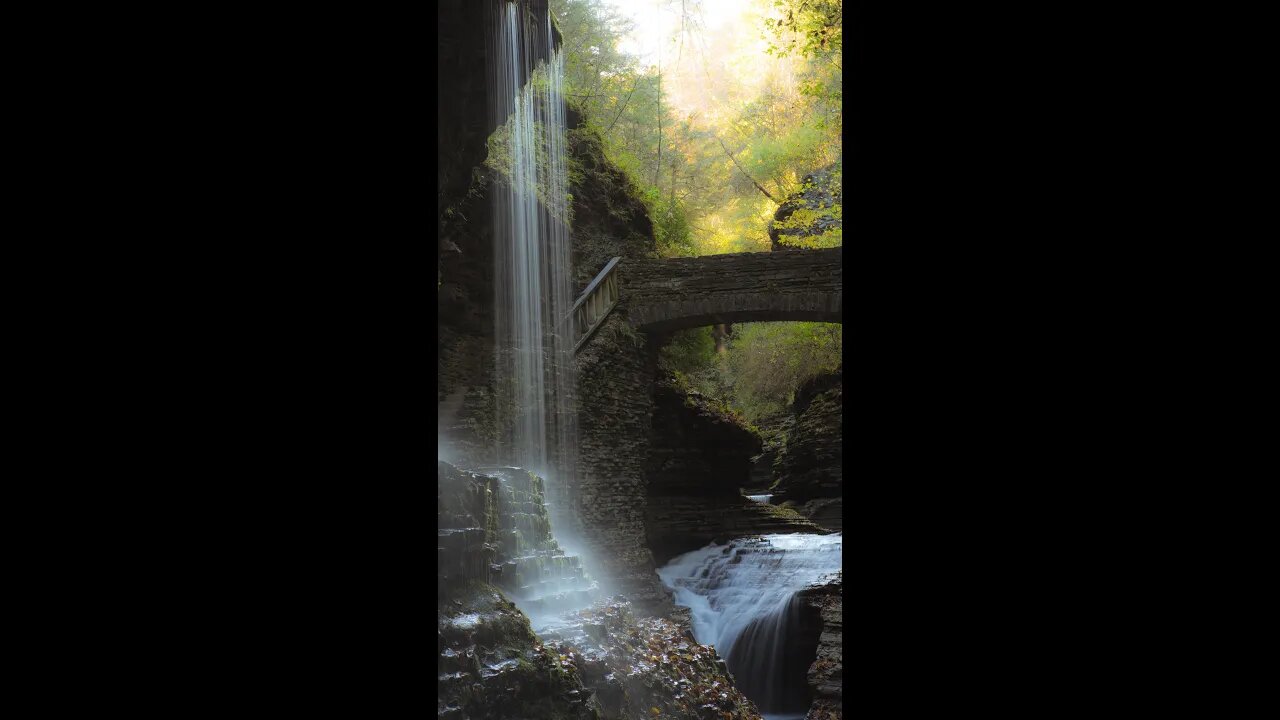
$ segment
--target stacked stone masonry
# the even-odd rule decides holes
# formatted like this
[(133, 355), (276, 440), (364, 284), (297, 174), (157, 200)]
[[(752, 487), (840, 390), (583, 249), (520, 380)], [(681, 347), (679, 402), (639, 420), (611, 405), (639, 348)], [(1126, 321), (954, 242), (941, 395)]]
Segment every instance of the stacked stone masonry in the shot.
[(650, 396), (656, 361), (646, 338), (629, 327), (621, 313), (615, 312), (577, 356), (579, 411), (578, 485), (571, 494), (588, 548), (588, 567), (606, 592), (626, 594), (640, 612), (667, 612), (671, 607), (670, 597), (656, 574), (653, 556), (645, 541), (645, 462), (649, 452)]
[(773, 321), (842, 322), (842, 247), (817, 250), (792, 250), (768, 253), (743, 253), (683, 258), (631, 260), (620, 265), (624, 301), (628, 307), (628, 317), (634, 326), (649, 332), (663, 333), (708, 325), (742, 322)]

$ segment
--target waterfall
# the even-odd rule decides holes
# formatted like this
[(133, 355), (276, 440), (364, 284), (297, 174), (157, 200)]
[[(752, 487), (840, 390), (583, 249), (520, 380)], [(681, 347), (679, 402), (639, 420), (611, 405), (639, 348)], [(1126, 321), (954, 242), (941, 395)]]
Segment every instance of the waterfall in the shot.
[[(561, 50), (555, 49), (549, 9), (539, 14), (522, 2), (492, 3), (489, 33), (491, 68), (489, 93), (493, 124), (499, 128), (490, 142), (489, 164), (506, 177), (494, 186), (495, 328), (499, 461), (534, 471), (548, 481), (548, 503), (555, 518), (566, 518), (567, 493), (575, 475), (576, 436), (573, 345), (575, 336), (569, 309), (574, 299), (566, 163), (566, 115), (563, 91), (564, 58)], [(539, 56), (550, 60), (534, 64)]]
[(809, 631), (816, 646), (815, 628), (805, 628), (799, 591), (841, 571), (842, 535), (792, 534), (750, 538), (725, 545), (714, 544), (677, 557), (657, 572), (663, 581), (673, 592), (677, 603), (689, 607), (695, 638), (701, 643), (714, 645), (734, 675), (737, 686), (767, 714), (801, 710), (809, 703), (805, 674), (813, 658), (811, 653), (802, 663), (795, 660), (815, 648), (803, 646), (810, 640), (799, 635)]

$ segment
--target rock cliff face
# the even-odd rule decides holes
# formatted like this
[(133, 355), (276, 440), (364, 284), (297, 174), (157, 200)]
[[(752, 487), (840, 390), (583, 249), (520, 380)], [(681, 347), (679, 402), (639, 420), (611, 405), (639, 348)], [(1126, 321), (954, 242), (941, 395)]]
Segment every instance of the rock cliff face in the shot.
[[(494, 241), (492, 193), (506, 181), (501, 174), (482, 167), (472, 168), (470, 186), (441, 219), (438, 288), (437, 401), (443, 406), (438, 413), (440, 431), (451, 450), (449, 459), (465, 466), (494, 465), (497, 438), (494, 371)], [(582, 290), (611, 257), (640, 258), (656, 255), (653, 231), (646, 209), (623, 173), (605, 159), (598, 135), (582, 127), (580, 115), (570, 111), (569, 146), (573, 203), (573, 261), (577, 283)], [(620, 378), (630, 366), (624, 360), (617, 368)], [(647, 353), (640, 351), (636, 361), (647, 364)], [(584, 411), (598, 410), (589, 397)], [(592, 373), (593, 362), (586, 362), (585, 368)]]
[[(452, 449), (450, 459), (469, 465), (494, 463), (492, 309), (494, 294), (490, 187), (498, 179), (482, 167), (487, 153), (486, 141), (499, 124), (490, 109), (488, 68), (492, 64), (489, 16), (506, 0), (441, 0), (437, 4), (437, 161), (438, 353), (437, 400), (452, 403), (448, 414), (441, 414), (442, 433)], [(545, 42), (546, 1), (519, 0), (531, 19), (528, 26), (537, 37), (527, 44), (535, 62), (548, 58), (552, 50)], [(553, 28), (554, 43), (559, 44), (559, 32)]]
[(494, 0), (440, 0), (437, 5), (437, 79), (438, 217), (465, 192), (471, 181), (471, 170), (482, 162), (486, 153), (485, 140), (492, 131), (488, 110), (486, 60), (485, 4)]
[(842, 192), (839, 168), (841, 164), (837, 163), (805, 176), (802, 180), (802, 189), (789, 197), (777, 210), (769, 228), (772, 250), (811, 246), (818, 236), (825, 236), (823, 246), (830, 246), (832, 232), (842, 228)]
[[(497, 126), (491, 114), (488, 93), (491, 40), (488, 36), (488, 16), (506, 0), (438, 0), (437, 5), (437, 188), (438, 220), (465, 194), (472, 181), (472, 169), (481, 165), (486, 155), (486, 140)], [(546, 28), (538, 23), (546, 16), (547, 3), (541, 0), (519, 0), (534, 21), (530, 24), (535, 33)], [(538, 37), (527, 44), (535, 62), (548, 58), (551, 51)], [(553, 27), (554, 43), (560, 44), (560, 32)]]
[[(649, 452), (650, 409), (657, 355), (649, 337), (633, 330), (627, 322), (625, 302), (617, 308), (576, 357), (578, 408), (578, 451), (576, 484), (569, 494), (582, 537), (589, 546), (589, 569), (608, 592), (625, 594), (640, 614), (670, 610), (670, 597), (654, 571), (653, 556), (644, 541), (645, 476), (643, 467)], [(647, 210), (626, 177), (605, 158), (598, 135), (577, 126), (570, 132), (571, 190), (574, 197), (573, 232), (575, 276), (583, 288), (613, 256), (634, 259), (656, 256), (656, 244)], [(570, 125), (579, 125), (577, 114), (571, 113)]]
[[(650, 400), (656, 360), (648, 338), (625, 324), (625, 307), (619, 307), (575, 359), (578, 378), (579, 437), (578, 478), (566, 493), (576, 527), (566, 528), (581, 535), (598, 564), (588, 569), (610, 592), (626, 594), (640, 612), (668, 610), (669, 597), (655, 574), (652, 557), (644, 541), (644, 463), (648, 453)], [(470, 192), (444, 224), (442, 238), (437, 390), (441, 432), (458, 464), (472, 466), (493, 464), (497, 439), (493, 347), (493, 242), (491, 188), (503, 178), (489, 170), (478, 171)], [(583, 288), (611, 257), (638, 258), (656, 255), (653, 231), (646, 210), (621, 172), (605, 160), (598, 136), (577, 127), (569, 135), (575, 276)], [(571, 125), (580, 122), (571, 112)]]
[(579, 288), (584, 288), (613, 256), (635, 259), (657, 256), (653, 227), (645, 207), (638, 199), (638, 192), (622, 171), (607, 160), (599, 135), (583, 126), (580, 115), (571, 108), (569, 114), (570, 191), (573, 196), (573, 265)]
[(578, 673), (542, 652), (526, 616), (508, 598), (507, 593), (526, 593), (550, 575), (557, 575), (569, 564), (551, 537), (541, 497), (541, 480), (526, 473), (511, 473), (506, 477), (465, 472), (443, 462), (438, 463), (438, 717), (459, 720), (466, 718), (599, 719), (598, 709), (591, 703)]
[(806, 383), (796, 394), (792, 409), (795, 420), (788, 430), (785, 444), (775, 460), (774, 469), (776, 483), (772, 489), (774, 504), (786, 503), (819, 524), (833, 530), (841, 530), (840, 521), (842, 486), (842, 374), (839, 370), (833, 374), (820, 376)]
[(446, 459), (465, 466), (492, 465), (496, 460), (493, 453), (496, 438), (494, 397), (493, 282), (493, 242), (489, 188), (500, 180), (488, 172), (478, 173), (470, 192), (441, 224), (439, 268), (437, 332), (437, 401), (443, 405), (438, 413), (441, 441), (451, 449)]
[(762, 445), (760, 454), (752, 458), (749, 484), (745, 488), (752, 494), (767, 494), (775, 483), (774, 468), (775, 461), (784, 444), (788, 433), (795, 420), (788, 410), (756, 420), (756, 424), (762, 436)]
[(673, 495), (708, 496), (735, 494), (748, 483), (752, 457), (761, 451), (761, 440), (732, 417), (721, 413), (696, 391), (684, 391), (668, 380), (656, 386), (654, 394), (651, 425), (652, 440), (646, 469), (650, 495), (656, 497)]
[(815, 697), (805, 720), (839, 720), (842, 716), (842, 579), (824, 586), (805, 591), (802, 595), (821, 621), (821, 627), (815, 659), (808, 671), (808, 683)]
[(514, 468), (491, 468), (478, 472), (462, 471), (444, 462), (438, 462), (438, 593), (443, 598), (453, 589), (476, 583), (493, 584), (515, 598), (528, 611), (535, 612), (561, 605), (582, 606), (591, 600), (595, 589), (577, 557), (564, 552), (553, 537), (545, 501), (543, 479), (527, 471)]
[(724, 542), (754, 534), (822, 531), (792, 511), (747, 500), (739, 490), (750, 483), (751, 457), (760, 453), (761, 440), (730, 417), (721, 414), (696, 394), (689, 395), (669, 383), (658, 386), (654, 394), (649, 455), (645, 469), (647, 489), (645, 516), (647, 542), (658, 565), (664, 564), (677, 555), (694, 550), (713, 542)]

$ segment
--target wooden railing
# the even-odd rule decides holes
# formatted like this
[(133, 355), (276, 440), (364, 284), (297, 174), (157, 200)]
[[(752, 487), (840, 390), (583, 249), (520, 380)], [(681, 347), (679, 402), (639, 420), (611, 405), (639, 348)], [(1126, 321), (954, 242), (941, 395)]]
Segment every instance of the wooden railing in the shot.
[(613, 257), (586, 288), (570, 309), (569, 317), (573, 318), (578, 334), (574, 347), (575, 355), (604, 322), (620, 299), (620, 278), (616, 270), (621, 257)]

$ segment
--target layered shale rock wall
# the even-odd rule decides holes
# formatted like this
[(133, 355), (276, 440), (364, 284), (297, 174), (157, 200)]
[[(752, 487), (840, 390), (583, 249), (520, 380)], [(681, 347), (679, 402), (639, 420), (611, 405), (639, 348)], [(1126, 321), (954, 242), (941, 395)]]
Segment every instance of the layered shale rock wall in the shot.
[(651, 426), (650, 452), (645, 468), (646, 492), (646, 540), (659, 566), (680, 554), (701, 548), (712, 542), (722, 543), (748, 535), (769, 533), (818, 532), (822, 530), (790, 510), (754, 502), (744, 497), (739, 490), (750, 483), (751, 457), (759, 453), (762, 441), (733, 418), (718, 411), (696, 393), (689, 394), (667, 382), (655, 390)]
[(824, 527), (834, 530), (841, 530), (842, 492), (842, 371), (816, 377), (800, 388), (792, 407), (794, 421), (788, 429), (786, 441), (774, 462), (775, 485), (771, 490), (774, 504), (785, 503)]
[(438, 717), (453, 720), (469, 718), (592, 719), (600, 717), (575, 669), (563, 666), (557, 659), (542, 654), (527, 617), (507, 598), (538, 587), (548, 573), (554, 575), (569, 562), (550, 536), (540, 479), (525, 472), (505, 471), (501, 476), (472, 473), (438, 462), (438, 610)]
[[(487, 152), (487, 140), (498, 125), (490, 110), (489, 88), (491, 59), (490, 17), (506, 0), (441, 0), (437, 4), (437, 241), (438, 353), (437, 402), (449, 408), (438, 414), (442, 444), (449, 447), (448, 459), (465, 465), (492, 464), (495, 438), (493, 395), (493, 248), (490, 187), (497, 180), (483, 165)], [(546, 2), (521, 0), (521, 4), (534, 20), (526, 26), (536, 33), (546, 15)], [(526, 43), (537, 61), (548, 59), (551, 49), (537, 37)], [(561, 40), (553, 26), (554, 45)]]
[(808, 671), (808, 683), (814, 697), (807, 720), (839, 720), (842, 716), (842, 680), (843, 676), (842, 651), (842, 578), (823, 586), (804, 591), (802, 595), (811, 610), (820, 619), (821, 627), (815, 659)]

